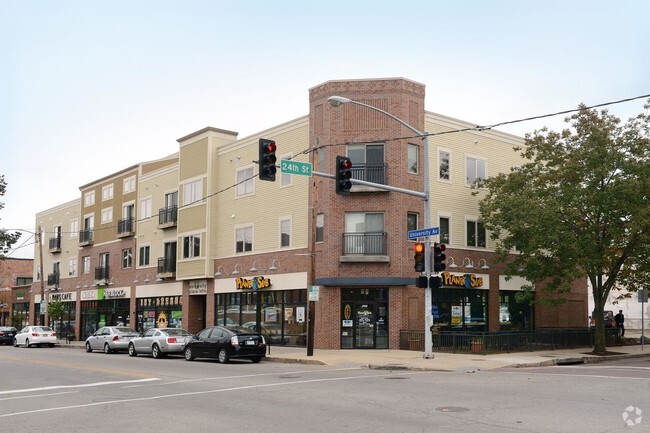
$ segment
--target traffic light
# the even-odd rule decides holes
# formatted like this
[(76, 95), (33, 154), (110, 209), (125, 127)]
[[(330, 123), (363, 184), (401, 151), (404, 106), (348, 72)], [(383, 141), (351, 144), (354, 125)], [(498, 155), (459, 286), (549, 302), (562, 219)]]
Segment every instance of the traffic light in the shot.
[(267, 139), (259, 138), (259, 157), (258, 161), (259, 165), (259, 179), (266, 181), (275, 181), (275, 177), (277, 169), (275, 165), (277, 159), (275, 155), (277, 148), (275, 141)]
[(424, 243), (415, 243), (414, 246), (414, 253), (415, 251), (414, 260), (414, 268), (416, 272), (425, 272), (425, 255), (424, 253), (425, 247)]
[(351, 170), (352, 164), (350, 158), (342, 156), (336, 156), (336, 194), (349, 195), (352, 184), (350, 180), (352, 176)]
[(434, 243), (433, 264), (433, 272), (441, 272), (445, 270), (446, 266), (444, 262), (446, 259), (446, 255), (443, 253), (446, 249), (446, 245), (442, 244)]

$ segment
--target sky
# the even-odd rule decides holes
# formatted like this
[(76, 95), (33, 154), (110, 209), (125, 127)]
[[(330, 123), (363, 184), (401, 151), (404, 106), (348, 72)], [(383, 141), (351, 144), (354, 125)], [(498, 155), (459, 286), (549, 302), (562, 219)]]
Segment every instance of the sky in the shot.
[[(649, 24), (650, 2), (643, 0), (531, 0), (451, 1), (429, 0), (311, 0), (192, 0), (110, 0), (0, 0), (0, 171), (8, 185), (0, 215), (0, 229), (34, 231), (35, 214), (80, 197), (80, 186), (140, 162), (161, 158), (178, 151), (177, 139), (208, 126), (239, 132), (240, 139), (309, 113), (308, 89), (330, 80), (403, 77), (426, 85), (425, 109), (483, 126), (577, 108), (578, 104), (594, 105), (650, 94)], [(542, 127), (559, 130), (566, 126), (563, 115), (504, 126), (499, 130), (522, 136)], [(607, 106), (608, 111), (624, 120), (643, 112), (644, 99)], [(9, 257), (33, 258), (33, 236), (26, 231)]]

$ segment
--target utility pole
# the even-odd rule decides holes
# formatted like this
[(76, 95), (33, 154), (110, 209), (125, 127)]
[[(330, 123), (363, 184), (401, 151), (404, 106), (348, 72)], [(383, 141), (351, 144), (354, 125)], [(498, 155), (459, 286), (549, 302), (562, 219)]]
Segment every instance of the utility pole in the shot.
[[(312, 179), (312, 197), (310, 205), (310, 221), (309, 244), (309, 259), (310, 263), (308, 277), (308, 288), (313, 285), (315, 285), (315, 253), (317, 216), (316, 212), (317, 194), (317, 183), (314, 176)], [(314, 343), (315, 311), (315, 301), (308, 301), (307, 324), (307, 356), (313, 356), (314, 348)], [(318, 160), (318, 151), (317, 149), (314, 155), (314, 161)]]
[(40, 264), (39, 262), (40, 270), (40, 279), (41, 297), (41, 301), (39, 305), (39, 319), (40, 317), (40, 305), (45, 305), (45, 310), (43, 314), (43, 323), (39, 323), (43, 326), (46, 326), (47, 320), (47, 303), (45, 299), (44, 274), (43, 255), (43, 251), (42, 232), (40, 224), (38, 227), (37, 237), (39, 245), (39, 252)]

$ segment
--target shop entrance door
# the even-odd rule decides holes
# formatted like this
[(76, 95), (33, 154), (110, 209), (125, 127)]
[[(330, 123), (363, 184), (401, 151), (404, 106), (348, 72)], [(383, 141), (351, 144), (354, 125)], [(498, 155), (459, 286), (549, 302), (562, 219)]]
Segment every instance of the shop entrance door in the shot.
[(367, 348), (371, 349), (375, 347), (374, 340), (375, 316), (372, 305), (366, 304), (357, 304), (355, 307), (356, 312), (355, 317), (355, 347), (362, 349)]

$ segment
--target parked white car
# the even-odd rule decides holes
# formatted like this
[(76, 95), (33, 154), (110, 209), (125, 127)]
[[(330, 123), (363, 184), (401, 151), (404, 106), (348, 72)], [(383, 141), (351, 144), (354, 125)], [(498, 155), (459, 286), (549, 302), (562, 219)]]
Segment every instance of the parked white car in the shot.
[(136, 337), (129, 342), (128, 350), (129, 356), (136, 356), (139, 354), (150, 354), (156, 359), (161, 358), (171, 353), (182, 354), (185, 344), (192, 340), (192, 334), (185, 330), (176, 328), (150, 328), (140, 337)]
[(94, 350), (101, 350), (105, 353), (108, 354), (119, 351), (126, 351), (129, 343), (132, 339), (139, 336), (137, 332), (131, 328), (118, 326), (107, 326), (99, 329), (86, 339), (85, 346), (87, 352), (91, 352)]
[(50, 327), (44, 326), (26, 326), (15, 335), (13, 342), (14, 347), (24, 346), (25, 347), (30, 347), (34, 345), (39, 347), (45, 344), (52, 348), (57, 341), (57, 334)]

